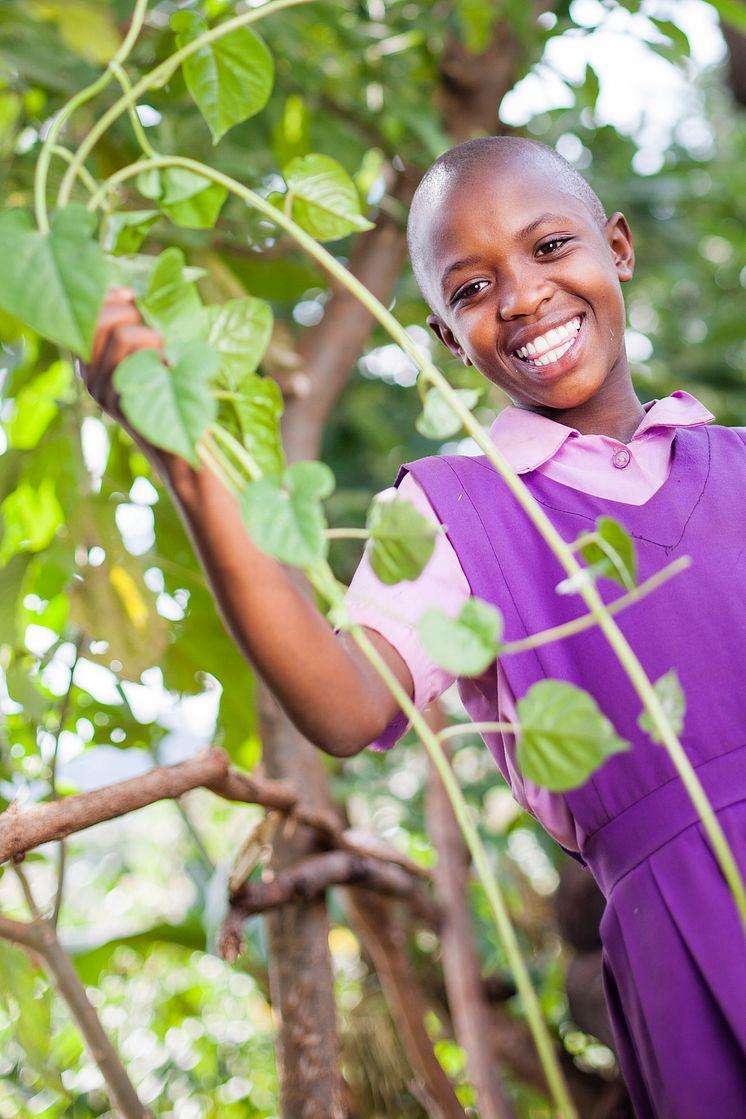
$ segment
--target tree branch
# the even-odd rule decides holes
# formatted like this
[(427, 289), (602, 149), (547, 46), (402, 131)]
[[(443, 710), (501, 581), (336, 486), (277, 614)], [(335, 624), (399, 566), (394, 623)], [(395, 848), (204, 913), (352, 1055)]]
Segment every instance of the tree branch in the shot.
[(96, 1011), (88, 999), (83, 985), (69, 957), (58, 941), (54, 926), (51, 921), (42, 919), (29, 923), (19, 922), (0, 915), (0, 936), (30, 950), (43, 960), (56, 989), (67, 1005), (83, 1037), (91, 1056), (99, 1068), (106, 1083), (112, 1105), (123, 1119), (152, 1119), (152, 1113), (141, 1103), (117, 1052), (102, 1026)]
[(187, 761), (171, 766), (157, 767), (143, 775), (90, 792), (73, 795), (19, 811), (14, 804), (0, 815), (0, 863), (12, 858), (19, 859), (28, 851), (50, 841), (61, 839), (102, 822), (119, 817), (162, 799), (174, 799), (195, 788), (203, 787), (228, 800), (262, 805), (283, 812), (296, 822), (317, 832), (327, 844), (385, 864), (399, 865), (411, 875), (420, 878), (427, 877), (427, 872), (379, 838), (343, 830), (336, 815), (329, 810), (304, 808), (298, 792), (289, 782), (251, 777), (231, 768), (228, 757), (220, 748), (209, 748)]

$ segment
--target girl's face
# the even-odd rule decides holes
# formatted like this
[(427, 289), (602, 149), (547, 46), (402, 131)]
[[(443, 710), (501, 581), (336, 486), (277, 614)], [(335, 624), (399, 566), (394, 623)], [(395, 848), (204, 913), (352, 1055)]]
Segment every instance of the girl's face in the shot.
[(534, 409), (568, 410), (582, 407), (605, 386), (629, 376), (624, 345), (625, 312), (619, 282), (631, 279), (634, 259), (630, 231), (622, 214), (614, 214), (602, 228), (582, 199), (557, 188), (549, 169), (515, 160), (499, 166), (488, 161), (448, 185), (423, 227), (424, 249), (435, 313), (427, 321), (452, 352), (474, 365), (517, 404)]

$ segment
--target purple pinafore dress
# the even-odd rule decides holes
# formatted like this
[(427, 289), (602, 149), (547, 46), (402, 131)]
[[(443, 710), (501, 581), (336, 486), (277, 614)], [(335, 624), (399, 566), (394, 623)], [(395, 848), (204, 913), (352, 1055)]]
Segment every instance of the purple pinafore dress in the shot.
[[(517, 698), (541, 678), (563, 679), (588, 690), (632, 749), (609, 759), (583, 786), (566, 795), (568, 806), (587, 837), (581, 854), (607, 899), (602, 924), (606, 992), (621, 1065), (639, 1119), (744, 1119), (746, 1115), (746, 939), (735, 907), (688, 796), (663, 749), (637, 728), (640, 702), (604, 637), (595, 627), (565, 640), (503, 658), (502, 667)], [(746, 430), (703, 427), (677, 430), (670, 474), (664, 485), (641, 507), (590, 496), (533, 472), (523, 478), (566, 541), (592, 528), (598, 515), (614, 516), (635, 539), (640, 582), (680, 555), (692, 557), (692, 567), (617, 615), (617, 621), (653, 681), (675, 667), (688, 699), (682, 742), (718, 815), (742, 871), (746, 875)], [(511, 642), (587, 612), (579, 595), (559, 596), (554, 589), (565, 574), (486, 458), (442, 456), (405, 466), (422, 487), (447, 531), (473, 593), (498, 607), (504, 618), (504, 639)], [(483, 679), (460, 683), (464, 702), (473, 718), (485, 719), (485, 694), (494, 695)], [(622, 593), (617, 585), (601, 579), (599, 587), (608, 603)]]

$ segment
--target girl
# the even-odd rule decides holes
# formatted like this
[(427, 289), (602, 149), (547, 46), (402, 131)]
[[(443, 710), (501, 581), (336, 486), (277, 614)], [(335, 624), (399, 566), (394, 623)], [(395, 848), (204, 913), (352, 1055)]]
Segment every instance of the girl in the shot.
[[(629, 227), (620, 212), (608, 218), (588, 184), (551, 149), (534, 141), (488, 138), (464, 144), (437, 160), (417, 190), (410, 217), (410, 250), (418, 282), (432, 310), (429, 326), (449, 349), (501, 387), (515, 403), (497, 419), (491, 434), (567, 540), (573, 540), (603, 513), (620, 521), (635, 539), (641, 580), (681, 554), (693, 556), (692, 568), (619, 616), (620, 625), (653, 680), (675, 667), (689, 703), (682, 740), (744, 870), (746, 866), (746, 695), (739, 685), (744, 626), (746, 525), (732, 513), (746, 486), (746, 432), (707, 426), (712, 415), (684, 392), (642, 407), (633, 390), (623, 344), (625, 317), (620, 285), (632, 277), (634, 258)], [(464, 703), (475, 721), (511, 720), (515, 699), (542, 677), (565, 679), (590, 691), (632, 749), (609, 760), (583, 787), (561, 797), (533, 787), (516, 771), (512, 740), (489, 734), (484, 738), (517, 796), (561, 843), (587, 862), (608, 900), (602, 926), (607, 994), (620, 1060), (640, 1119), (736, 1118), (746, 1113), (746, 945), (736, 910), (686, 794), (667, 757), (638, 727), (639, 700), (601, 634), (591, 631), (506, 658), (478, 679), (460, 682)], [(231, 633), (305, 735), (333, 755), (349, 756), (373, 741), (390, 746), (404, 727), (389, 693), (344, 633), (336, 637), (282, 567), (258, 551), (244, 533), (233, 501), (211, 475), (155, 448), (145, 448), (167, 481), (191, 534)], [(349, 607), (402, 685), (424, 706), (451, 682), (418, 647), (414, 626), (423, 608), (446, 603), (454, 613), (470, 592), (499, 607), (505, 621), (505, 640), (513, 641), (575, 617), (583, 607), (553, 590), (565, 574), (485, 458), (435, 457), (404, 467), (399, 490), (448, 529), (420, 580), (385, 589), (364, 560), (350, 590)], [(107, 300), (86, 378), (93, 395), (120, 420), (110, 376), (124, 355), (160, 341), (141, 324), (130, 294), (119, 291)]]

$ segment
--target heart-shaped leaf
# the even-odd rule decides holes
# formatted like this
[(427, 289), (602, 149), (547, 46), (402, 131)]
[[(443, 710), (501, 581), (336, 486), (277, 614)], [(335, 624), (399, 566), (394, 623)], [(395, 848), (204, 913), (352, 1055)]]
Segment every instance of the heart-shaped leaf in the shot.
[(209, 383), (217, 370), (219, 359), (214, 349), (202, 341), (174, 342), (166, 347), (167, 367), (156, 350), (143, 350), (133, 353), (120, 364), (114, 376), (114, 384), (121, 397), (121, 408), (126, 418), (139, 433), (153, 445), (180, 455), (195, 467), (199, 466), (196, 445), (216, 415), (216, 403), (209, 391)]
[(324, 533), (326, 523), (320, 502), (330, 495), (334, 487), (334, 476), (325, 464), (318, 462), (299, 462), (288, 467), (281, 478), (263, 478), (248, 485), (243, 493), (241, 508), (244, 524), (255, 543), (264, 552), (291, 566), (309, 567), (326, 556), (328, 545)]
[(106, 292), (107, 274), (103, 253), (92, 237), (97, 220), (83, 206), (75, 203), (53, 215), (48, 234), (35, 230), (28, 215), (21, 210), (12, 210), (0, 215), (0, 258), (4, 262), (0, 274), (0, 306), (46, 338), (75, 352), (85, 359), (89, 359), (95, 324)]
[(352, 179), (337, 161), (325, 155), (314, 153), (292, 159), (282, 171), (292, 198), (292, 218), (305, 230), (320, 241), (335, 240), (348, 234), (373, 228), (372, 224), (362, 216), (359, 195)]
[(458, 617), (452, 619), (440, 610), (427, 611), (421, 618), (417, 628), (418, 636), (428, 656), (437, 664), (456, 676), (478, 676), (494, 661), (499, 650), (499, 643), (502, 631), (502, 618), (498, 610), (482, 600), (472, 597), (467, 601)]
[(529, 780), (552, 791), (560, 792), (580, 786), (611, 755), (629, 749), (629, 743), (618, 736), (612, 724), (601, 711), (591, 695), (574, 685), (559, 680), (543, 680), (533, 685), (516, 706), (520, 728), (516, 757), (521, 772)]
[(230, 403), (238, 425), (240, 440), (259, 467), (263, 475), (282, 475), (285, 464), (280, 432), (280, 420), (283, 410), (282, 394), (276, 382), (268, 378), (252, 373), (245, 376), (239, 384)]
[(636, 578), (636, 556), (633, 540), (624, 528), (616, 520), (602, 515), (596, 522), (596, 529), (592, 539), (581, 549), (581, 554), (596, 575), (612, 579), (628, 590), (635, 586)]
[(184, 279), (185, 261), (183, 251), (171, 246), (160, 254), (150, 277), (145, 297), (139, 301), (139, 308), (148, 324), (163, 335), (167, 342), (196, 337), (203, 333), (205, 310), (195, 286)]
[(144, 210), (118, 211), (107, 216), (106, 221), (104, 246), (106, 250), (115, 254), (129, 254), (137, 252), (152, 226), (160, 216), (159, 210)]
[(372, 544), (369, 555), (372, 568), (379, 580), (385, 584), (390, 585), (406, 580), (414, 580), (420, 575), (432, 555), (437, 529), (432, 523), (419, 513), (412, 503), (402, 498), (396, 498), (391, 501), (375, 501), (372, 505), (366, 522)]
[(142, 195), (156, 202), (159, 207), (175, 224), (189, 228), (213, 228), (227, 196), (225, 188), (188, 169), (178, 168), (167, 168), (163, 170), (155, 169), (143, 172), (137, 178), (137, 187)]
[[(272, 55), (261, 38), (249, 27), (240, 27), (203, 46), (181, 64), (187, 87), (206, 121), (215, 143), (232, 127), (259, 112), (266, 104), (273, 86), (274, 66)], [(176, 34), (177, 45), (181, 47), (196, 39), (207, 30), (208, 25), (200, 15), (192, 11), (178, 11), (171, 16), (171, 25)]]
[(237, 388), (247, 374), (254, 373), (266, 350), (272, 334), (273, 320), (271, 307), (265, 300), (248, 297), (233, 300), (206, 308), (207, 341), (217, 349), (221, 358), (221, 380), (231, 389)]
[[(426, 393), (422, 412), (415, 421), (415, 428), (428, 439), (439, 440), (447, 439), (461, 431), (462, 423), (458, 416), (454, 413), (437, 389), (432, 388)], [(458, 389), (454, 391), (466, 408), (471, 409), (477, 404), (480, 394), (476, 389)]]
[[(683, 729), (686, 709), (686, 697), (674, 668), (657, 680), (653, 686), (676, 735), (680, 735)], [(638, 727), (649, 734), (653, 741), (661, 743), (661, 738), (653, 723), (648, 711), (644, 709), (638, 720)]]

